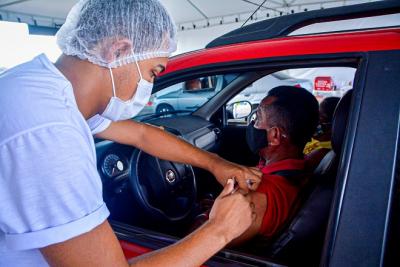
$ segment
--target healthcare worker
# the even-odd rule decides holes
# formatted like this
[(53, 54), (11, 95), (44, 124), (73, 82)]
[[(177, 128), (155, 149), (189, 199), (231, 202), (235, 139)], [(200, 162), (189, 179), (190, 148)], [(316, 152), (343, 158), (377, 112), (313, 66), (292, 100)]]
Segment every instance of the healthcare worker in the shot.
[(155, 127), (129, 120), (140, 112), (150, 97), (154, 78), (166, 68), (168, 57), (176, 48), (175, 26), (163, 6), (156, 0), (87, 0), (76, 3), (57, 35), (57, 42), (63, 53), (54, 65), (43, 54), (0, 75), (0, 266), (127, 266), (120, 246), (107, 220), (109, 212), (102, 198), (102, 185), (96, 166), (96, 155), (93, 136), (133, 146), (162, 159), (190, 164), (209, 170), (225, 188), (215, 203), (208, 223), (178, 243), (159, 251), (133, 259), (132, 265), (139, 264), (147, 266), (198, 266), (248, 228), (254, 218), (252, 211), (253, 207), (246, 196), (239, 193), (231, 194), (233, 183), (231, 177), (236, 177), (242, 190), (248, 190), (246, 180), (252, 180), (254, 190), (260, 181), (260, 172), (228, 162), (214, 154), (199, 149)]

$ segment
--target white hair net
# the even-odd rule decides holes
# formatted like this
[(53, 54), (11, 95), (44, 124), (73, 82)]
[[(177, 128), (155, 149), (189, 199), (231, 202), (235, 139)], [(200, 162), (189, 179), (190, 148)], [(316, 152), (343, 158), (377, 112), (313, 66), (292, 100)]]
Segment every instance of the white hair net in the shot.
[[(176, 50), (176, 27), (171, 17), (163, 6), (156, 0), (80, 0), (71, 10), (68, 15), (66, 21), (57, 33), (57, 41), (58, 45), (64, 54), (78, 57), (104, 67), (117, 67), (137, 61), (158, 57), (167, 57)], [(110, 56), (110, 52), (118, 41), (127, 44), (128, 50), (121, 49), (123, 53)]]

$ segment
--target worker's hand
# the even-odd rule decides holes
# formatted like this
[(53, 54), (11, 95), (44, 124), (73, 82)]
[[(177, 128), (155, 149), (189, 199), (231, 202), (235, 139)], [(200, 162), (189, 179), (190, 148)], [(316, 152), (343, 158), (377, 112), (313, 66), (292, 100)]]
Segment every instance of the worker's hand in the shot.
[(239, 236), (249, 228), (255, 219), (254, 204), (250, 202), (250, 198), (238, 192), (234, 187), (234, 180), (229, 179), (222, 192), (215, 201), (209, 216), (209, 220), (208, 223), (213, 224), (219, 227), (220, 231), (224, 238), (226, 243), (228, 243)]
[(234, 178), (237, 182), (241, 190), (246, 193), (250, 190), (256, 190), (260, 183), (262, 175), (261, 171), (257, 168), (253, 167), (247, 167), (236, 164), (223, 159), (220, 157), (216, 156), (212, 163), (212, 166), (210, 170), (216, 178), (221, 185), (225, 185), (229, 179), (233, 179)]

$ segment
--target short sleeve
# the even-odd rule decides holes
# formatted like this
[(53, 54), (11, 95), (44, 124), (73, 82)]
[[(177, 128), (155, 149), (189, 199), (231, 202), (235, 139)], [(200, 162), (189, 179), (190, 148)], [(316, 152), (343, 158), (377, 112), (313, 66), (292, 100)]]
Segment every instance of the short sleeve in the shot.
[(98, 114), (97, 114), (87, 120), (87, 123), (93, 135), (97, 134), (103, 131), (109, 127), (112, 121)]
[(73, 238), (91, 230), (105, 221), (109, 214), (108, 210), (102, 198), (102, 184), (96, 168), (96, 160), (93, 147), (81, 132), (73, 126), (61, 124), (43, 127), (24, 133), (0, 145), (0, 159), (1, 163), (0, 176), (0, 230), (5, 233), (6, 244), (9, 249), (18, 250), (36, 249)]
[(285, 178), (277, 175), (264, 175), (263, 179), (260, 185), (256, 191), (265, 195), (267, 204), (262, 223), (259, 233), (267, 237), (272, 237), (282, 226), (286, 222), (293, 207), (294, 202), (297, 197), (298, 193), (298, 189), (287, 182)]

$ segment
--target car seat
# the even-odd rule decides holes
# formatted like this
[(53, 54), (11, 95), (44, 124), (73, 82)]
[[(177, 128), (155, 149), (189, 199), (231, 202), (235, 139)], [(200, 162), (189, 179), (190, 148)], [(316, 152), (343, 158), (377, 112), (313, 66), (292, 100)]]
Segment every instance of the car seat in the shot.
[(329, 216), (330, 209), (338, 166), (340, 156), (345, 134), (352, 95), (352, 91), (348, 91), (342, 98), (336, 108), (332, 124), (332, 146), (333, 150), (326, 154), (315, 170), (305, 190), (303, 199), (299, 209), (294, 214), (287, 226), (283, 228), (276, 238), (272, 240), (267, 240), (262, 237), (256, 237), (254, 241), (246, 245), (247, 251), (261, 256), (266, 257), (290, 266), (317, 266), (319, 263)]
[(305, 155), (305, 157), (307, 169), (311, 171), (312, 172), (314, 172), (322, 160), (331, 150), (332, 149), (324, 148), (319, 148), (311, 152), (307, 155)]

